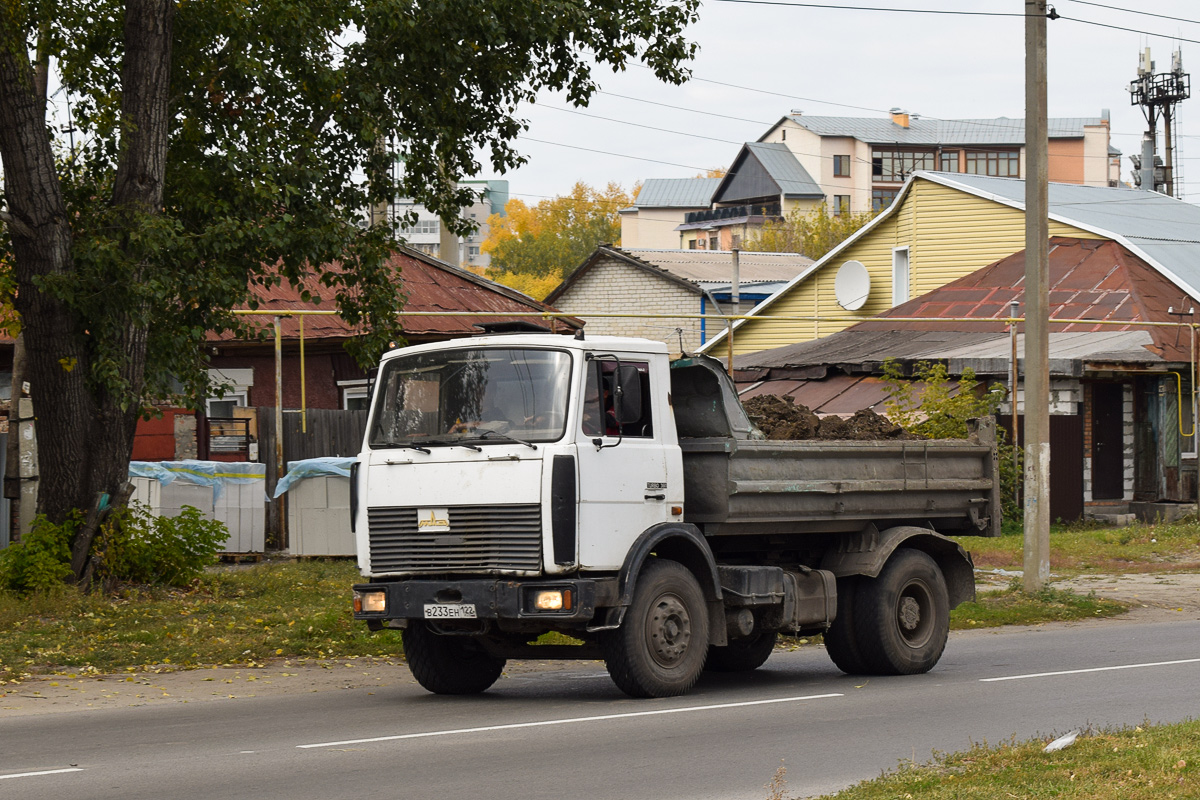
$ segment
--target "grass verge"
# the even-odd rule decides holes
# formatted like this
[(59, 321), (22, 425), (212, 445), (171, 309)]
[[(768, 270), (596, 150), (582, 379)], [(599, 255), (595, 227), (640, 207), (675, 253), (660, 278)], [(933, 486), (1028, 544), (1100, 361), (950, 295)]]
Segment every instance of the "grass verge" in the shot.
[[(983, 743), (960, 753), (937, 756), (929, 765), (902, 765), (899, 769), (824, 798), (828, 800), (1005, 800), (1012, 798), (1056, 798), (1060, 800), (1188, 800), (1200, 795), (1200, 720), (1175, 724), (1086, 732), (1068, 748), (1049, 753), (1042, 752), (1049, 739), (989, 746)], [(767, 787), (769, 800), (787, 800), (786, 774), (782, 767)]]
[(1125, 612), (1128, 607), (1123, 603), (1098, 597), (1093, 594), (1083, 595), (1068, 591), (1046, 588), (1033, 595), (1025, 594), (1017, 581), (1006, 588), (979, 593), (974, 601), (965, 602), (951, 612), (951, 630), (959, 630), (1016, 625), (1024, 625), (1058, 621), (1071, 621), (1115, 616)]
[[(324, 658), (371, 655), (394, 656), (402, 652), (400, 631), (371, 632), (351, 618), (349, 588), (360, 576), (350, 561), (307, 561), (292, 563), (270, 563), (209, 572), (186, 590), (130, 589), (115, 597), (89, 596), (68, 589), (54, 594), (22, 597), (0, 593), (0, 683), (16, 681), (33, 674), (57, 672), (104, 673), (151, 666), (184, 668), (225, 664), (258, 665), (272, 658)], [(962, 629), (1102, 617), (1121, 613), (1125, 607), (1116, 602), (1054, 590), (1027, 597), (1016, 584), (1005, 589), (981, 593), (975, 601), (964, 604), (951, 613), (951, 628)]]
[(254, 666), (275, 657), (305, 657), (324, 658), (369, 655), (394, 656), (401, 652), (400, 631), (371, 632), (351, 618), (350, 587), (360, 576), (350, 561), (308, 561), (295, 563), (271, 563), (208, 572), (186, 590), (127, 590), (117, 597), (89, 596), (67, 589), (53, 594), (22, 597), (0, 593), (0, 683), (16, 681), (35, 673), (55, 672), (102, 673), (155, 665), (171, 665), (185, 668), (204, 665), (237, 664)]
[[(1086, 523), (1051, 526), (1049, 562), (1056, 573), (1096, 572), (1100, 573), (1192, 571), (1200, 570), (1200, 523), (1193, 518), (1169, 523), (1149, 524), (1139, 523), (1123, 528), (1105, 528)], [(1019, 526), (1005, 525), (1005, 535), (994, 538), (970, 537), (956, 537), (957, 541), (971, 552), (977, 568), (1021, 569), (1023, 565), (1023, 535)]]

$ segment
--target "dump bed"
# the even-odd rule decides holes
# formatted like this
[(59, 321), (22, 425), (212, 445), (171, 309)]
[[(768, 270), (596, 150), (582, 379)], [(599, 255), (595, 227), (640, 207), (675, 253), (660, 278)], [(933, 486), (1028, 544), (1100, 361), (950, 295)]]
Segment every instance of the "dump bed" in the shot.
[(673, 405), (683, 458), (685, 490), (684, 519), (699, 526), (709, 536), (778, 533), (783, 534), (858, 531), (873, 523), (879, 528), (903, 525), (927, 526), (946, 534), (999, 535), (1000, 512), (995, 425), (994, 420), (980, 420), (968, 440), (768, 441), (751, 425), (728, 378), (710, 358), (677, 361), (672, 372)]

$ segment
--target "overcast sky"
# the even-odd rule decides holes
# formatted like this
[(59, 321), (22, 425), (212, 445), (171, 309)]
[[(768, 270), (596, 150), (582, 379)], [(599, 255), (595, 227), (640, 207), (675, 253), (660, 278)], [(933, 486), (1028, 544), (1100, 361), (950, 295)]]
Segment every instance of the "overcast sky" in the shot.
[[(850, 10), (847, 6), (1023, 14), (1024, 0), (829, 0), (839, 8), (792, 7), (719, 0), (703, 0), (699, 22), (688, 31), (701, 50), (692, 66), (693, 80), (680, 87), (658, 84), (647, 69), (632, 66), (626, 73), (596, 72), (603, 91), (576, 114), (562, 97), (549, 92), (521, 111), (531, 126), (518, 145), (530, 163), (502, 177), (509, 181), (511, 195), (530, 203), (567, 192), (578, 179), (599, 187), (613, 180), (626, 188), (645, 178), (693, 177), (702, 169), (728, 165), (743, 142), (756, 140), (777, 120), (794, 109), (820, 116), (884, 117), (895, 106), (930, 119), (1024, 117), (1024, 19), (1017, 17)], [(1137, 152), (1147, 124), (1139, 108), (1131, 105), (1127, 86), (1136, 76), (1140, 51), (1149, 45), (1158, 72), (1169, 72), (1172, 50), (1181, 47), (1185, 72), (1200, 65), (1200, 4), (1194, 0), (1063, 0), (1053, 4), (1062, 18), (1048, 22), (1049, 117), (1099, 117), (1103, 108), (1111, 110), (1112, 144), (1126, 155)], [(1177, 173), (1186, 200), (1200, 203), (1200, 100), (1195, 97), (1178, 105)], [(1122, 180), (1129, 180), (1130, 162), (1122, 157)], [(1081, 21), (1128, 28), (1120, 31)]]

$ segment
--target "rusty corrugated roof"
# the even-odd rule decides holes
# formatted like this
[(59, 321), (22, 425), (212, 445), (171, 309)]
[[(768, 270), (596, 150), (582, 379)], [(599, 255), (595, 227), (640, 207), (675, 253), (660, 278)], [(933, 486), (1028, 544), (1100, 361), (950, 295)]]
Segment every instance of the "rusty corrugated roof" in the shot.
[[(1176, 329), (1107, 324), (1053, 323), (1053, 319), (1093, 319), (1111, 322), (1126, 321), (1180, 322), (1185, 319), (1175, 312), (1193, 305), (1173, 283), (1117, 242), (1054, 237), (1050, 241), (1049, 268), (1049, 302), (1052, 333), (1148, 330), (1153, 341), (1150, 351), (1169, 360), (1188, 360), (1187, 335), (1180, 335)], [(919, 331), (1004, 332), (1008, 328), (1002, 320), (1010, 315), (1010, 303), (1015, 299), (1019, 304), (1018, 317), (1024, 314), (1025, 262), (1024, 250), (946, 285), (846, 329), (861, 331)], [(905, 320), (912, 317), (947, 319), (931, 321)], [(973, 317), (981, 321), (961, 322), (951, 318)]]
[[(549, 322), (537, 317), (504, 315), (480, 317), (462, 317), (460, 312), (506, 312), (521, 313), (551, 311), (555, 309), (512, 289), (408, 248), (400, 248), (389, 260), (389, 264), (398, 274), (406, 298), (403, 310), (419, 312), (450, 312), (445, 316), (402, 318), (403, 331), (410, 336), (446, 338), (479, 334), (477, 325), (519, 321), (549, 327)], [(254, 291), (259, 299), (258, 311), (266, 313), (301, 310), (335, 310), (335, 292), (310, 276), (299, 288), (285, 282), (279, 286), (259, 287)], [(336, 315), (305, 315), (303, 326), (305, 339), (342, 339), (354, 336), (358, 331)], [(300, 323), (297, 317), (284, 317), (281, 322), (283, 338), (298, 339)], [(559, 330), (582, 328), (582, 322), (572, 319), (560, 319), (557, 324)], [(234, 338), (230, 333), (210, 337), (214, 341), (228, 341)], [(301, 300), (301, 289), (307, 289), (314, 299), (307, 302)], [(270, 325), (270, 317), (254, 317), (264, 324)]]

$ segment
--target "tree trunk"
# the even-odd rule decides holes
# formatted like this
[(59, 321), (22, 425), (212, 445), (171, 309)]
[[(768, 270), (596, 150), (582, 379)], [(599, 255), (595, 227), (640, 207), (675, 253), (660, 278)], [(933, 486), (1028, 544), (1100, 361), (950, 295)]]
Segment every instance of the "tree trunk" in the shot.
[[(9, 230), (13, 241), (18, 288), (17, 305), (26, 339), (27, 371), (37, 414), (40, 475), (38, 511), (59, 522), (73, 509), (92, 510), (105, 505), (100, 496), (119, 497), (126, 480), (144, 378), (147, 332), (143, 315), (132, 315), (119, 326), (115, 347), (125, 355), (117, 377), (129, 390), (118, 395), (92, 380), (87, 334), (66, 302), (39, 289), (37, 279), (73, 273), (69, 219), (28, 54), (6, 42), (0, 45), (0, 155), (3, 159)], [(168, 138), (168, 104), (172, 29), (175, 7), (171, 0), (131, 0), (127, 3), (124, 29), (125, 55), (122, 73), (122, 146), (115, 177), (112, 203), (122, 221), (131, 224), (144, 215), (161, 213)], [(88, 552), (103, 514), (89, 512), (72, 545), (76, 579), (83, 577)], [(18, 31), (12, 5), (0, 6), (0, 27)], [(121, 244), (128, 255), (138, 257), (127, 237)], [(136, 267), (129, 280), (140, 281), (143, 270)]]

